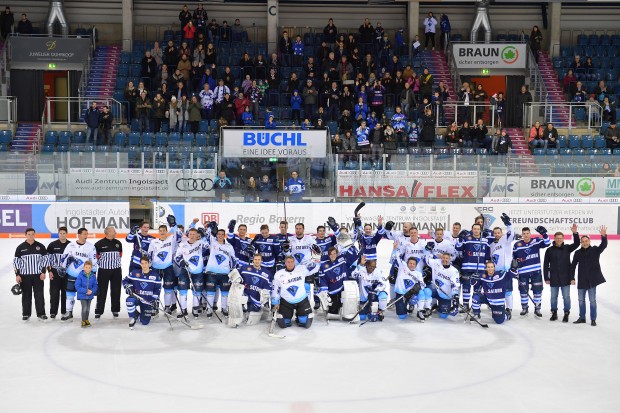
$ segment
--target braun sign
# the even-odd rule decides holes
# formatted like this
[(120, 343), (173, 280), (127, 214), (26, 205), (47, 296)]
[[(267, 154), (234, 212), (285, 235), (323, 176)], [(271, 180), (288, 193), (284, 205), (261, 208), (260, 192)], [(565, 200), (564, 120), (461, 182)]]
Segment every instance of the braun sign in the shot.
[(453, 43), (453, 54), (456, 64), (459, 69), (478, 69), (482, 68), (503, 69), (524, 69), (526, 66), (527, 49), (525, 43), (505, 44), (498, 43), (490, 44)]

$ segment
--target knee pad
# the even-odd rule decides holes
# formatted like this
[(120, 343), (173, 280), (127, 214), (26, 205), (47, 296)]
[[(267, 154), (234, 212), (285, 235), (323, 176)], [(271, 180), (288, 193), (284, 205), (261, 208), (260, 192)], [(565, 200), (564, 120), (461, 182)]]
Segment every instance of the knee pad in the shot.
[(498, 324), (502, 324), (505, 320), (506, 319), (506, 315), (504, 306), (493, 306), (491, 307), (492, 313), (492, 317), (494, 321)]
[(542, 293), (543, 289), (543, 283), (541, 282), (535, 282), (533, 283), (532, 284), (532, 289), (533, 293), (538, 294)]
[(520, 293), (526, 294), (528, 293), (529, 285), (528, 281), (526, 280), (519, 280), (519, 289)]
[(422, 290), (424, 294), (424, 299), (427, 300), (431, 300), (432, 298), (432, 289), (427, 287)]
[(286, 328), (291, 326), (292, 324), (291, 319), (289, 318), (282, 318), (281, 315), (278, 315), (276, 322), (280, 328)]
[(462, 274), (460, 278), (461, 285), (464, 287), (466, 286), (470, 286), (470, 275), (468, 274)]
[(405, 319), (407, 318), (407, 314), (406, 313), (404, 314), (398, 314), (398, 318), (401, 319)]
[(299, 326), (303, 327), (307, 329), (308, 327), (309, 329), (312, 324), (313, 320), (313, 313), (308, 314), (310, 315), (298, 316), (297, 321), (299, 325)]
[(448, 316), (448, 314), (446, 313), (439, 313), (439, 318), (444, 319), (446, 319)]
[(214, 292), (216, 291), (216, 284), (214, 280), (210, 277), (208, 277), (208, 279), (206, 283), (206, 291), (215, 293)]

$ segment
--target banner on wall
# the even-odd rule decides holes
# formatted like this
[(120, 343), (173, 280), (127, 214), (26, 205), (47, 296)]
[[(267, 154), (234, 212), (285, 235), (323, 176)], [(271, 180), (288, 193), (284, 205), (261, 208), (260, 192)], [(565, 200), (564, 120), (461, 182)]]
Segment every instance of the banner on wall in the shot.
[(488, 190), (489, 197), (552, 198), (609, 198), (620, 197), (620, 178), (614, 177), (592, 177), (585, 176), (581, 177), (552, 177), (548, 178), (532, 177), (495, 177), (490, 180)]
[(525, 69), (527, 60), (527, 52), (526, 45), (522, 43), (509, 44), (499, 43), (484, 44), (484, 43), (475, 44), (471, 43), (453, 43), (453, 53), (456, 64), (459, 69), (479, 69), (483, 68), (494, 69)]
[(242, 158), (270, 158), (274, 157), (299, 158), (325, 158), (327, 151), (327, 134), (325, 130), (278, 129), (241, 129), (225, 128), (222, 132), (223, 157)]
[(75, 233), (80, 228), (85, 228), (92, 234), (103, 234), (106, 227), (110, 226), (115, 228), (120, 233), (127, 233), (130, 228), (130, 214), (128, 202), (57, 202), (55, 203), (0, 203), (0, 234), (10, 234), (16, 236), (22, 236), (25, 230), (31, 226), (39, 234), (56, 234), (59, 227), (64, 226), (68, 228), (69, 233)]

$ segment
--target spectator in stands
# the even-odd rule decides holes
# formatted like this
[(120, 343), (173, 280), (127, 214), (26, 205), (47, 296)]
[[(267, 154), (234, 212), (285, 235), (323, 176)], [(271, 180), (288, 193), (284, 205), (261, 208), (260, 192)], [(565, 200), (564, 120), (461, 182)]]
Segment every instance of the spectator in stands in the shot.
[(293, 63), (294, 66), (298, 67), (302, 66), (303, 62), (304, 52), (305, 46), (300, 35), (297, 35), (292, 45)]
[(179, 53), (173, 41), (169, 40), (167, 45), (164, 51), (164, 59), (167, 65), (175, 68), (178, 62), (178, 55)]
[(241, 118), (242, 125), (246, 126), (250, 125), (254, 123), (254, 117), (251, 111), (249, 106), (246, 106)]
[(86, 143), (88, 143), (92, 140), (93, 145), (97, 143), (97, 137), (99, 125), (100, 113), (97, 107), (97, 103), (92, 101), (90, 108), (86, 112), (84, 119), (87, 126)]
[(372, 56), (371, 53), (366, 53), (364, 62), (362, 64), (360, 70), (363, 79), (369, 79), (371, 73), (374, 73), (376, 70), (376, 65)]
[(432, 114), (432, 110), (429, 108), (424, 111), (424, 115), (422, 119), (422, 126), (420, 140), (420, 144), (425, 147), (432, 147), (434, 142), (435, 134), (434, 120)]
[(204, 89), (204, 84), (208, 84), (210, 88), (213, 92), (216, 86), (216, 82), (215, 78), (212, 73), (212, 69), (208, 67), (206, 67), (200, 83), (200, 90)]
[(568, 69), (568, 70), (564, 77), (562, 81), (563, 82), (564, 92), (569, 94), (569, 97), (572, 97), (574, 89), (574, 85), (577, 80), (576, 76), (574, 74), (574, 70), (572, 69)]
[(130, 120), (133, 117), (135, 112), (135, 102), (138, 96), (138, 92), (134, 85), (132, 81), (129, 81), (124, 91), (124, 99), (128, 105), (128, 116)]
[(172, 96), (168, 105), (168, 109), (165, 114), (169, 121), (169, 131), (173, 132), (177, 132), (177, 126), (179, 122), (179, 118), (180, 110), (176, 96)]
[(177, 69), (182, 75), (185, 82), (187, 82), (191, 79), (190, 74), (192, 67), (191, 61), (188, 57), (187, 55), (183, 54), (180, 61), (178, 62)]
[(187, 127), (189, 112), (189, 106), (190, 102), (187, 94), (183, 94), (181, 98), (178, 102), (178, 113), (177, 117), (178, 127), (178, 132), (182, 134), (187, 131)]
[(230, 67), (231, 66), (226, 66), (223, 73), (222, 72), (222, 77), (224, 81), (224, 83), (231, 91), (233, 88), (236, 80), (234, 75)]
[(433, 92), (433, 88), (434, 80), (433, 76), (429, 73), (429, 69), (425, 67), (423, 70), (423, 74), (420, 77), (420, 92), (423, 98), (427, 98), (430, 102)]
[(357, 137), (352, 133), (354, 132), (350, 130), (346, 130), (348, 131), (345, 131), (343, 136), (341, 136), (342, 142), (342, 151), (345, 153), (352, 153), (356, 151), (357, 147)]
[(293, 48), (291, 40), (289, 37), (288, 31), (284, 30), (278, 44), (278, 53), (280, 56), (285, 55), (291, 55), (293, 51)]
[(292, 171), (291, 176), (287, 181), (284, 190), (289, 196), (289, 202), (301, 202), (305, 192), (305, 184), (303, 180), (298, 175), (298, 171)]
[(590, 56), (588, 56), (587, 55), (585, 63), (584, 61), (585, 76), (586, 80), (590, 81), (596, 79), (596, 69)]
[(193, 14), (193, 18), (196, 23), (196, 28), (199, 33), (205, 34), (207, 25), (208, 17), (207, 11), (203, 7), (202, 1), (200, 2), (195, 10)]
[(172, 94), (169, 89), (168, 84), (169, 83), (162, 83), (160, 88), (159, 91), (166, 102), (169, 102), (172, 95)]
[(294, 90), (290, 100), (291, 112), (291, 120), (295, 120), (297, 125), (301, 125), (301, 116), (302, 98), (299, 94), (298, 90)]
[(143, 90), (140, 95), (137, 99), (136, 104), (136, 116), (139, 122), (139, 132), (150, 132), (150, 114), (152, 107), (152, 103), (148, 96), (148, 92), (145, 90)]
[(433, 117), (438, 120), (440, 125), (445, 125), (445, 120), (444, 101), (442, 95), (439, 91), (435, 91), (431, 99), (431, 106), (433, 113)]
[(318, 102), (318, 96), (316, 88), (315, 88), (311, 79), (308, 79), (304, 88), (302, 92), (304, 107), (304, 113), (307, 118), (313, 118), (314, 114), (315, 114), (316, 106)]
[(239, 66), (242, 70), (242, 76), (245, 78), (251, 79), (254, 74), (254, 62), (247, 51), (243, 53), (243, 55), (241, 59), (240, 58)]
[(251, 88), (249, 89), (248, 96), (251, 110), (253, 114), (253, 118), (257, 121), (259, 114), (259, 105), (262, 98), (262, 93), (257, 84), (256, 80), (253, 80)]
[(462, 89), (458, 99), (460, 102), (458, 119), (465, 120), (470, 120), (471, 114), (470, 106), (473, 102), (473, 98), (474, 98), (473, 94), (470, 89), (469, 84), (465, 84), (463, 89)]
[(341, 93), (338, 87), (338, 85), (335, 81), (331, 82), (331, 86), (328, 91), (326, 104), (327, 110), (327, 114), (328, 120), (332, 121), (336, 121), (339, 117), (340, 113), (339, 112), (339, 105), (340, 101)]
[(189, 10), (187, 5), (184, 5), (182, 10), (179, 14), (178, 20), (179, 18), (181, 30), (183, 30), (192, 18), (192, 14)]
[(602, 109), (599, 105), (595, 98), (595, 94), (590, 94), (588, 100), (585, 104), (585, 112), (590, 114), (590, 119), (589, 119), (592, 124), (598, 124), (601, 120), (601, 113)]
[(462, 125), (462, 126), (459, 131), (459, 138), (460, 142), (463, 147), (473, 147), (472, 129), (470, 126), (469, 121), (465, 120)]
[[(384, 147), (384, 143), (387, 138), (385, 134), (385, 129), (382, 124), (378, 124), (370, 131), (370, 153), (373, 159), (378, 161), (381, 157)], [(393, 138), (393, 131), (392, 129), (391, 134), (390, 138)], [(391, 142), (390, 145), (394, 145)]]
[(163, 64), (164, 63), (163, 58), (164, 52), (163, 54), (163, 49), (161, 49), (159, 42), (155, 41), (153, 47), (150, 51), (151, 55), (155, 61), (158, 68), (160, 68)]
[(406, 132), (408, 140), (408, 147), (416, 147), (418, 146), (419, 136), (419, 131), (416, 122), (408, 122), (408, 126)]
[(244, 194), (244, 202), (258, 202), (258, 194), (259, 186), (253, 176), (250, 176), (245, 183)]
[(620, 130), (617, 128), (616, 123), (611, 123), (609, 127), (605, 130), (606, 147), (611, 149), (615, 149), (620, 148)]
[(610, 100), (608, 96), (605, 96), (601, 104), (602, 110), (602, 121), (607, 122), (616, 123), (616, 108), (614, 103)]
[(394, 115), (390, 118), (390, 123), (395, 132), (396, 140), (400, 146), (406, 147), (407, 138), (405, 132), (407, 124), (407, 119), (403, 112), (401, 106), (396, 106)]
[(186, 42), (190, 50), (193, 49), (194, 45), (194, 40), (196, 33), (196, 28), (192, 20), (188, 20), (190, 21), (184, 26), (183, 31), (183, 41)]
[(605, 97), (608, 96), (612, 95), (612, 92), (608, 91), (608, 87), (606, 85), (604, 80), (600, 80), (595, 88), (593, 93), (595, 94), (596, 98), (599, 103), (602, 103)]
[(543, 38), (542, 34), (538, 26), (534, 25), (531, 32), (529, 42), (530, 40), (530, 47), (534, 56), (536, 62), (538, 65), (539, 57), (539, 53), (541, 50), (541, 46)]
[(343, 110), (342, 115), (338, 121), (338, 130), (342, 133), (343, 133), (348, 130), (353, 130), (354, 125), (354, 121), (349, 110)]
[(240, 19), (236, 18), (234, 23), (232, 27), (231, 28), (231, 38), (233, 42), (238, 42), (247, 41), (247, 33), (245, 33), (245, 31), (244, 26), (240, 24)]
[(619, 164), (613, 174), (614, 177), (620, 177), (620, 164)]
[(398, 72), (400, 72), (400, 76), (402, 79), (402, 75), (403, 67), (397, 55), (393, 55), (387, 66), (387, 69), (392, 77), (396, 77)]
[(201, 67), (205, 65), (206, 52), (202, 43), (198, 43), (193, 53), (193, 63), (197, 63)]
[(530, 128), (528, 142), (529, 146), (532, 151), (537, 148), (545, 148), (546, 145), (544, 132), (545, 130), (541, 125), (539, 121), (536, 121), (534, 125)]
[(355, 106), (354, 110), (354, 114), (355, 118), (358, 123), (367, 118), (368, 114), (368, 107), (365, 102), (364, 103), (363, 97), (359, 97), (358, 102)]
[(411, 119), (413, 113), (417, 104), (415, 95), (413, 91), (409, 82), (405, 82), (404, 87), (400, 94), (400, 104), (403, 111), (407, 119)]
[(201, 112), (202, 108), (200, 104), (196, 95), (193, 95), (190, 103), (188, 109), (188, 119), (190, 126), (191, 132), (195, 134), (198, 133), (200, 120), (202, 119)]
[(215, 199), (218, 201), (225, 202), (229, 201), (231, 191), (233, 187), (231, 180), (226, 176), (226, 171), (220, 170), (218, 177), (216, 177), (213, 183), (213, 186), (215, 194)]
[(343, 153), (343, 142), (341, 138), (339, 133), (335, 133), (331, 140), (332, 152), (334, 154), (339, 154)]
[(0, 33), (3, 39), (6, 39), (10, 33), (13, 33), (14, 27), (14, 15), (11, 11), (9, 6), (6, 6), (5, 10), (0, 16)]
[(599, 173), (600, 174), (604, 176), (610, 176), (608, 177), (614, 176), (614, 171), (610, 166), (610, 164), (606, 162), (607, 163), (604, 163)]
[(388, 33), (383, 33), (383, 35), (378, 42), (379, 51), (379, 61), (381, 67), (385, 67), (388, 65), (388, 61), (393, 48), (392, 44), (388, 37)]
[(435, 51), (435, 39), (436, 27), (438, 23), (434, 17), (432, 12), (429, 12), (427, 16), (424, 20), (425, 32), (425, 49), (428, 49), (429, 41), (432, 45), (432, 50)]
[(380, 116), (384, 113), (385, 95), (385, 88), (377, 79), (374, 83), (369, 93), (369, 105), (370, 109), (378, 115), (376, 116)]
[(149, 86), (152, 86), (153, 80), (157, 74), (157, 64), (150, 51), (148, 49), (141, 61), (141, 78), (148, 79)]
[(585, 78), (585, 68), (584, 63), (581, 59), (579, 55), (576, 55), (573, 62), (571, 63), (570, 67), (573, 71), (578, 81), (579, 80), (584, 80)]
[(472, 133), (473, 147), (476, 148), (482, 148), (486, 147), (488, 150), (491, 145), (491, 139), (487, 137), (488, 129), (484, 123), (483, 119), (478, 119), (476, 124), (473, 129)]
[(516, 98), (516, 104), (514, 112), (515, 114), (515, 126), (521, 128), (523, 127), (524, 123), (523, 118), (528, 106), (532, 103), (532, 95), (528, 90), (526, 85), (522, 85), (519, 93)]
[(585, 103), (588, 99), (588, 95), (586, 90), (581, 81), (577, 81), (575, 85), (575, 88), (572, 97), (572, 101), (577, 103), (581, 103), (585, 104)]
[(323, 39), (332, 47), (336, 40), (337, 32), (338, 34), (337, 28), (334, 24), (334, 22), (332, 18), (330, 18), (327, 25), (324, 27), (323, 32)]
[(254, 61), (255, 71), (255, 78), (257, 79), (261, 79), (263, 80), (267, 78), (267, 70), (269, 65), (268, 64), (261, 53), (260, 52), (257, 56), (256, 60)]
[(375, 31), (373, 27), (368, 18), (365, 18), (364, 23), (359, 27), (358, 31), (360, 35), (360, 43), (367, 45), (368, 44), (372, 44), (373, 38)]
[(250, 102), (247, 96), (243, 93), (239, 93), (238, 97), (235, 100), (235, 106), (237, 118), (237, 125), (242, 125), (242, 119), (243, 115), (250, 106)]
[(187, 92), (183, 81), (183, 79), (181, 74), (180, 79), (176, 84), (176, 88), (174, 92), (176, 96), (178, 101), (180, 102), (183, 96), (187, 96)]
[(501, 128), (499, 137), (495, 144), (493, 148), (494, 152), (500, 155), (506, 155), (512, 148), (512, 141), (505, 128)]
[(371, 133), (371, 129), (367, 125), (367, 120), (362, 120), (359, 127), (356, 130), (356, 147), (359, 148), (360, 152), (365, 153), (369, 153), (370, 145)]
[(447, 129), (444, 138), (447, 145), (452, 148), (463, 147), (463, 142), (460, 136), (456, 122), (452, 122)]
[(167, 107), (167, 103), (163, 97), (161, 93), (157, 92), (155, 97), (153, 101), (153, 110), (154, 132), (157, 133), (161, 131), (161, 126), (165, 118), (165, 114)]
[(343, 55), (340, 59), (340, 61), (337, 65), (336, 69), (337, 73), (337, 80), (344, 81), (342, 82), (349, 80), (353, 80), (354, 76), (354, 70), (352, 64), (348, 60), (347, 56)]
[(28, 35), (33, 34), (33, 27), (31, 22), (27, 17), (27, 16), (24, 12), (21, 16), (21, 20), (17, 23), (16, 33), (24, 35)]
[(209, 24), (207, 26), (207, 34), (209, 38), (210, 41), (212, 42), (219, 38), (219, 29), (220, 27), (216, 20), (216, 19), (213, 18)]
[(260, 200), (262, 202), (269, 202), (269, 200), (272, 196), (275, 189), (273, 184), (270, 179), (268, 175), (263, 175), (263, 176), (259, 184)]
[(501, 127), (504, 123), (505, 115), (505, 107), (506, 103), (503, 92), (499, 92), (491, 96), (490, 103), (495, 106), (495, 110), (497, 118), (498, 125)]
[(557, 129), (554, 127), (553, 123), (549, 122), (544, 132), (544, 148), (550, 147), (559, 149), (559, 141), (558, 137), (559, 137)]
[(171, 80), (171, 76), (168, 70), (168, 65), (164, 64), (162, 64), (160, 70), (158, 71), (154, 81), (154, 87), (161, 88), (164, 84), (168, 87)]
[(441, 32), (440, 45), (442, 50), (445, 50), (445, 46), (450, 42), (451, 25), (448, 16), (445, 14), (440, 14), (440, 28)]
[(219, 103), (220, 109), (220, 117), (227, 121), (228, 125), (234, 126), (236, 123), (236, 116), (234, 100), (231, 95), (230, 92), (226, 92), (223, 100)]
[(99, 126), (102, 132), (103, 140), (102, 138), (103, 145), (110, 145), (113, 143), (112, 138), (113, 116), (110, 110), (109, 106), (104, 106), (103, 111), (100, 115), (99, 120)]

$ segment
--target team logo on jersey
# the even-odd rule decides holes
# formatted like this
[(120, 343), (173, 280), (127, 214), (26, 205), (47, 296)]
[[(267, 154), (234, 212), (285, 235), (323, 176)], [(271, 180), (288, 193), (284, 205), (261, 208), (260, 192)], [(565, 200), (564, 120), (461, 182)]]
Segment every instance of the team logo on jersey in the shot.
[(287, 291), (293, 296), (295, 296), (297, 291), (299, 287), (295, 286), (291, 286), (287, 288)]
[(263, 244), (260, 244), (260, 250), (263, 251), (267, 250), (267, 245)]
[(83, 261), (78, 258), (74, 258), (74, 263), (73, 261), (74, 267), (76, 269), (83, 265)]
[(40, 249), (39, 245), (38, 247), (37, 245), (36, 250), (39, 251)]
[(526, 254), (529, 254), (530, 252), (530, 248), (526, 248), (525, 251)]
[(490, 282), (488, 283), (487, 284), (490, 289), (492, 289), (494, 285), (494, 282)]
[(220, 265), (226, 260), (226, 256), (221, 254), (216, 254), (215, 256), (216, 262), (217, 260), (218, 265)]
[(404, 281), (404, 285), (406, 289), (410, 289), (414, 284), (412, 280), (406, 279)]
[(147, 288), (148, 284), (149, 283), (144, 282), (140, 282), (140, 286), (144, 291)]
[(341, 271), (341, 268), (339, 267), (335, 267), (333, 270), (334, 274), (339, 275), (340, 275)]
[(435, 282), (437, 286), (441, 288), (444, 284), (445, 283), (441, 280), (439, 279), (436, 279)]
[(524, 245), (520, 242), (518, 243), (517, 244), (518, 247), (520, 247)]
[(295, 252), (294, 257), (298, 263), (301, 263), (304, 257), (304, 254), (302, 253), (296, 253)]
[(164, 261), (166, 258), (168, 254), (168, 252), (166, 251), (162, 251), (158, 253), (157, 256), (160, 260), (160, 261)]
[(259, 280), (259, 278), (255, 276), (251, 276), (253, 277), (251, 279), (253, 284), (257, 284)]
[(246, 250), (247, 248), (247, 244), (243, 243), (240, 244), (241, 250)]
[(195, 266), (197, 266), (199, 262), (200, 257), (198, 256), (193, 256), (187, 261), (190, 263)]
[(473, 246), (475, 251), (479, 251), (481, 247), (481, 245), (479, 244), (474, 244)]

